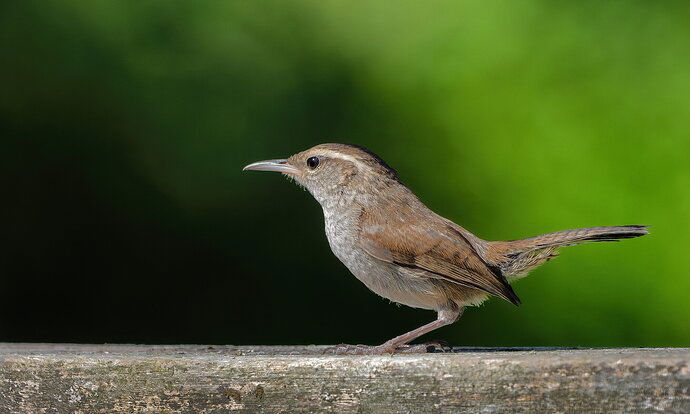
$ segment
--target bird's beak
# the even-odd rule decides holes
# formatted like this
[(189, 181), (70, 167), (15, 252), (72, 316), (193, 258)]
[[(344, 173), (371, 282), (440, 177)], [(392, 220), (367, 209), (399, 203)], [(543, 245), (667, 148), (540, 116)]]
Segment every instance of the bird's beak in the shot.
[(273, 160), (267, 160), (263, 161), (255, 162), (244, 167), (243, 171), (249, 170), (264, 171), (271, 171), (283, 173), (288, 174), (296, 174), (300, 171), (298, 169), (288, 163), (288, 160), (284, 159), (275, 159)]

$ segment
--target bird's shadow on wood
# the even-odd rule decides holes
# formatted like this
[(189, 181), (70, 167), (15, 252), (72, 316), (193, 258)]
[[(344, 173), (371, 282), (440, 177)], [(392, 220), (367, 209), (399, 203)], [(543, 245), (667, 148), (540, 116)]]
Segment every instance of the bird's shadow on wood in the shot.
[(586, 348), (574, 347), (452, 347), (449, 349), (444, 350), (440, 349), (431, 350), (432, 353), (442, 353), (446, 352), (455, 353), (482, 353), (505, 352), (525, 352), (554, 351), (573, 350), (584, 349)]

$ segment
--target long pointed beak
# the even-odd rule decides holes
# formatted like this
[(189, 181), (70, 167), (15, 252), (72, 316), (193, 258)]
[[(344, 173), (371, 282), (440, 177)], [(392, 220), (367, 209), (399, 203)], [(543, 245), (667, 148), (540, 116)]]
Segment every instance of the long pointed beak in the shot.
[(267, 160), (263, 161), (255, 162), (244, 167), (243, 171), (249, 170), (262, 171), (271, 171), (283, 173), (288, 174), (296, 174), (300, 171), (298, 169), (288, 163), (287, 159), (276, 159), (272, 160)]

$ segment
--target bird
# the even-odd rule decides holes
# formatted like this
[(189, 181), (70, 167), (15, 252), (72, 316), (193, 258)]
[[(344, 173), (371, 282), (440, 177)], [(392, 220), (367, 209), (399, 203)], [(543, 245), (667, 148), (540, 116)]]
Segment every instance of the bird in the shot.
[(436, 311), (438, 317), (431, 322), (376, 346), (342, 344), (332, 348), (333, 353), (352, 354), (391, 354), (399, 352), (425, 352), (434, 348), (425, 344), (408, 345), (419, 337), (458, 320), (466, 307), (479, 305), (492, 295), (519, 306), (521, 302), (511, 283), (525, 276), (532, 270), (555, 257), (560, 248), (588, 242), (606, 242), (648, 235), (647, 225), (633, 225), (581, 228), (548, 233), (524, 239), (504, 241), (490, 241), (480, 238), (461, 226), (431, 210), (402, 182), (397, 172), (380, 157), (365, 147), (351, 144), (326, 143), (318, 145), (284, 159), (265, 160), (248, 164), (243, 170), (270, 171), (282, 173), (310, 192), (322, 207), (325, 223), (325, 231), (331, 250), (350, 272), (373, 292), (393, 302), (411, 307)]

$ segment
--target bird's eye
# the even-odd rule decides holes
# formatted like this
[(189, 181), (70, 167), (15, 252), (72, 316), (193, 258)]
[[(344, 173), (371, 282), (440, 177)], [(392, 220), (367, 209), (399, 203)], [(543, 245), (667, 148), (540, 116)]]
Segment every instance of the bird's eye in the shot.
[(319, 164), (320, 161), (318, 157), (311, 157), (307, 159), (307, 164), (309, 168), (313, 170), (317, 168)]

